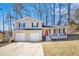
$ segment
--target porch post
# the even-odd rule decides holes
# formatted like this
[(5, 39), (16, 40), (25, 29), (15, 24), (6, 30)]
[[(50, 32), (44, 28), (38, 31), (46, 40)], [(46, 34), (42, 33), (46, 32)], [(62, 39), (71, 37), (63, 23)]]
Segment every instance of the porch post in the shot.
[(59, 35), (59, 31), (60, 29), (58, 27), (58, 37)]
[(67, 29), (65, 27), (65, 33), (67, 38)]
[(61, 30), (61, 33), (63, 33), (63, 27)]

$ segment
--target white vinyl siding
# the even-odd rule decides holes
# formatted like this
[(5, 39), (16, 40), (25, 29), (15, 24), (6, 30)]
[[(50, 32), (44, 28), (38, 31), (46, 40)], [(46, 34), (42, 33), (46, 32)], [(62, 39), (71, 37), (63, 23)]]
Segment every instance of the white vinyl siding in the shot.
[[(15, 29), (33, 29), (32, 24), (33, 23), (35, 27), (34, 28), (38, 28), (36, 29), (42, 28), (42, 22), (41, 21), (31, 20), (22, 20), (18, 22), (16, 22)], [(23, 27), (23, 23), (25, 23), (25, 28)], [(21, 23), (21, 26), (19, 26), (19, 23)], [(37, 23), (38, 23), (38, 24), (37, 25)], [(38, 27), (36, 27), (36, 26), (37, 26)]]

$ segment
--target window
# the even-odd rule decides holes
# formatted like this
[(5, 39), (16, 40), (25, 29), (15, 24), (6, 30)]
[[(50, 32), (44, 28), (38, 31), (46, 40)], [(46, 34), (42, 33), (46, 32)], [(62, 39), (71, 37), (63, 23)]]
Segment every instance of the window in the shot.
[(33, 27), (38, 27), (38, 23), (32, 23), (32, 27), (35, 28)]
[(19, 29), (24, 29), (25, 27), (25, 23), (19, 23)]

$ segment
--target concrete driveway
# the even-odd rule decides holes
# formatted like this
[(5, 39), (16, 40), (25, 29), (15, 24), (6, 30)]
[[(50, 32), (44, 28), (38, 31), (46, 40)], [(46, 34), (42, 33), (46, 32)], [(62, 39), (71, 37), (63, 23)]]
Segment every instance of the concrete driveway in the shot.
[(15, 42), (17, 43), (12, 43), (7, 45), (3, 47), (0, 47), (0, 56), (43, 56), (44, 55), (43, 52), (42, 43), (34, 43), (20, 42)]

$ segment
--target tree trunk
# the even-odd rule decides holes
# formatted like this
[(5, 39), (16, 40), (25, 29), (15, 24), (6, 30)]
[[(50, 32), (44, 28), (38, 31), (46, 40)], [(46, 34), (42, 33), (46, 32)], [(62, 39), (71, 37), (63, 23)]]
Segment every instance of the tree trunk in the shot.
[(53, 25), (55, 25), (55, 3), (53, 3)]
[(70, 6), (71, 8), (71, 3), (68, 3), (68, 23), (69, 25), (70, 15), (70, 8), (71, 10)]
[(59, 2), (59, 21), (58, 25), (61, 25), (61, 4)]

